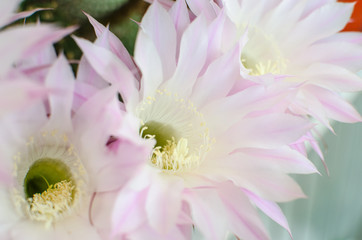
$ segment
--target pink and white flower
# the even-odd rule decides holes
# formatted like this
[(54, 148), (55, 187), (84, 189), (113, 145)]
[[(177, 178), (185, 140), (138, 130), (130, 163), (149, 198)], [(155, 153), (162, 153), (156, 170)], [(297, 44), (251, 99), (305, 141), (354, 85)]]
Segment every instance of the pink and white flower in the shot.
[[(73, 31), (76, 28), (72, 27), (61, 29), (53, 25), (45, 24), (30, 24), (14, 26), (7, 26), (17, 20), (28, 17), (34, 13), (44, 9), (37, 9), (25, 12), (14, 13), (20, 1), (13, 1), (3, 0), (0, 12), (0, 51), (2, 52), (0, 59), (0, 117), (4, 119), (7, 114), (26, 108), (37, 101), (46, 97), (47, 93), (52, 90), (46, 88), (44, 82), (46, 73), (56, 57), (52, 44)], [(0, 179), (8, 181), (10, 176), (3, 172), (4, 167), (1, 167), (0, 174)], [(44, 56), (40, 57), (41, 53), (47, 53), (46, 62)]]
[[(232, 95), (228, 94), (237, 81), (249, 81), (240, 78), (240, 44), (236, 44), (223, 54), (215, 56), (210, 54), (216, 32), (220, 30), (214, 21), (209, 21), (202, 14), (191, 21), (190, 16), (184, 1), (179, 0), (168, 11), (157, 2), (153, 3), (143, 18), (136, 43), (134, 59), (143, 77), (139, 79), (110, 46), (116, 45), (107, 28), (96, 27), (99, 37), (95, 44), (80, 38), (74, 38), (83, 52), (89, 68), (97, 73), (97, 82), (104, 81), (118, 88), (123, 100), (122, 109), (137, 118), (141, 137), (153, 142), (154, 147), (143, 170), (122, 189), (115, 204), (112, 223), (114, 234), (129, 239), (189, 239), (193, 225), (200, 229), (206, 239), (222, 239), (230, 232), (243, 239), (269, 239), (253, 205), (257, 206), (290, 232), (287, 222), (276, 202), (288, 201), (305, 196), (303, 192), (288, 174), (293, 173), (305, 174), (317, 172), (313, 164), (301, 154), (288, 146), (305, 134), (312, 127), (308, 120), (285, 113), (274, 113), (272, 109), (287, 95), (272, 91), (262, 85), (252, 85)], [(81, 88), (82, 96), (86, 98), (87, 93)], [(93, 26), (100, 26), (92, 18)], [(95, 88), (102, 89), (103, 85)]]
[[(288, 1), (278, 0), (268, 1), (260, 0), (256, 1), (246, 0), (225, 0), (217, 1), (197, 0), (188, 2), (191, 10), (197, 15), (204, 11), (209, 18), (215, 18), (221, 13), (226, 14), (233, 23), (236, 30), (234, 35), (224, 37), (224, 41), (229, 41), (231, 46), (246, 33), (249, 39), (243, 47), (240, 59), (241, 65), (241, 75), (258, 83), (270, 84), (280, 88), (288, 89), (295, 92), (295, 97), (290, 99), (288, 110), (298, 115), (311, 116), (333, 131), (330, 125), (330, 119), (350, 123), (357, 122), (362, 120), (358, 112), (340, 95), (345, 92), (357, 92), (362, 90), (362, 80), (356, 73), (362, 69), (362, 48), (360, 44), (361, 33), (339, 33), (349, 21), (353, 9), (354, 3), (343, 3), (335, 1)], [(243, 89), (242, 83), (237, 83), (234, 90)], [(271, 83), (270, 79), (274, 77), (276, 79)]]
[(73, 92), (75, 80), (72, 71), (65, 58), (61, 55), (50, 68), (45, 80), (45, 87), (55, 90), (46, 99), (46, 104), (40, 99), (29, 107), (20, 111), (14, 111), (4, 116), (1, 120), (0, 129), (1, 133), (2, 161), (8, 174), (12, 176), (12, 182), (2, 182), (0, 189), (0, 205), (2, 213), (0, 217), (0, 235), (2, 239), (16, 240), (27, 239), (105, 239), (109, 237), (109, 225), (110, 213), (99, 210), (114, 199), (116, 191), (134, 174), (147, 156), (150, 148), (142, 139), (138, 138), (138, 129), (133, 127), (133, 121), (124, 113), (120, 112), (114, 87), (106, 88), (96, 94), (81, 106), (76, 112), (72, 112)]

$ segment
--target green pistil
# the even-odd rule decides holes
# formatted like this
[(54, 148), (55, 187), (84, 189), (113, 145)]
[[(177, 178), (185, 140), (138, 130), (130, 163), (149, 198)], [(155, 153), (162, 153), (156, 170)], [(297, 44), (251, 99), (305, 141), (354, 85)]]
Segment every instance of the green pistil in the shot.
[[(149, 121), (141, 127), (142, 137), (147, 139), (147, 135), (153, 136), (156, 141), (156, 143), (155, 147), (160, 147), (162, 148), (168, 144), (168, 141), (172, 141), (172, 137), (176, 138), (176, 132), (174, 128), (169, 125), (162, 123), (161, 123), (154, 121)], [(143, 128), (143, 133), (142, 131)]]
[(61, 161), (56, 159), (47, 158), (43, 158), (34, 162), (32, 166), (30, 167), (28, 172), (24, 180), (24, 188), (25, 194), (27, 198), (32, 198), (36, 193), (40, 194), (48, 190), (49, 187), (63, 181), (73, 182), (72, 179), (72, 175), (70, 170), (68, 166)]

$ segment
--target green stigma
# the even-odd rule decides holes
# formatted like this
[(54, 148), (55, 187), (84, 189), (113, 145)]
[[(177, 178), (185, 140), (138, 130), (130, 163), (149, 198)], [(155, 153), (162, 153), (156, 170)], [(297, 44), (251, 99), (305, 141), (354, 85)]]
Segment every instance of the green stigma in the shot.
[(168, 144), (168, 142), (177, 136), (176, 131), (173, 127), (167, 124), (161, 123), (154, 121), (149, 121), (141, 127), (141, 136), (144, 138), (152, 138), (156, 140), (156, 144), (155, 147), (160, 147), (162, 148)]
[(72, 179), (72, 175), (70, 170), (68, 166), (61, 161), (56, 159), (47, 158), (43, 158), (34, 162), (29, 169), (24, 180), (24, 189), (26, 198), (32, 198), (36, 194), (41, 194), (46, 191), (50, 188), (58, 183), (65, 181), (69, 182), (73, 182)]

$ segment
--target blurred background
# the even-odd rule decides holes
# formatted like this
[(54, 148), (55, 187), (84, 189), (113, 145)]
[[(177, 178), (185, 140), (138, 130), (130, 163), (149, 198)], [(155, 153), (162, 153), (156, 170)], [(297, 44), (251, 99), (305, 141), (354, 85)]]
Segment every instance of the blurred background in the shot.
[[(329, 177), (320, 163), (319, 157), (311, 151), (310, 157), (323, 175), (294, 176), (309, 198), (283, 204), (281, 206), (289, 221), (294, 240), (362, 240), (362, 123), (352, 124), (334, 123), (335, 135), (328, 132), (321, 137), (320, 141), (330, 173)], [(43, 22), (57, 22), (60, 26), (79, 25), (76, 35), (92, 40), (95, 38), (93, 30), (82, 11), (82, 10), (88, 13), (105, 25), (110, 24), (110, 28), (122, 41), (132, 55), (138, 27), (134, 21), (139, 22), (149, 5), (142, 0), (24, 0), (19, 10), (28, 10), (40, 7), (51, 8), (55, 10), (39, 12), (25, 21), (35, 21), (39, 19)], [(351, 21), (343, 31), (362, 31), (362, 0), (356, 1), (342, 1), (346, 2), (356, 2), (355, 9)], [(59, 49), (63, 49), (69, 59), (80, 59), (81, 52), (69, 36), (55, 46)], [(264, 216), (265, 223), (268, 228), (272, 238), (278, 240), (290, 239), (289, 234), (279, 226)], [(362, 114), (362, 95), (352, 96), (357, 110)], [(200, 239), (199, 235), (195, 233), (195, 239)]]
[[(78, 30), (73, 34), (92, 40), (96, 38), (92, 27), (85, 16), (82, 11), (86, 12), (105, 25), (109, 24), (110, 30), (119, 37), (129, 52), (133, 54), (135, 40), (139, 26), (135, 23), (140, 21), (149, 4), (141, 0), (24, 0), (20, 6), (19, 11), (29, 10), (37, 8), (52, 8), (52, 10), (41, 11), (26, 19), (27, 22), (34, 22), (39, 20), (42, 22), (55, 22), (61, 26), (78, 26)], [(81, 53), (79, 49), (71, 38), (67, 37), (56, 45), (56, 49), (64, 51), (68, 59), (80, 59)]]

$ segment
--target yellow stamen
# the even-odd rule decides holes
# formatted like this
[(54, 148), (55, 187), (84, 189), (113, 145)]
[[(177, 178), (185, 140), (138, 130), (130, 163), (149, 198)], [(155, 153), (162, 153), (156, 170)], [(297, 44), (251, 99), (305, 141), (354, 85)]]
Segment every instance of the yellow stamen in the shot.
[(254, 76), (258, 76), (266, 74), (280, 74), (285, 70), (286, 66), (287, 65), (285, 60), (284, 59), (274, 60), (268, 60), (265, 62), (258, 62), (254, 65), (253, 66), (249, 66), (246, 64), (247, 60), (245, 59), (241, 59), (242, 63), (245, 65), (248, 70), (250, 70), (249, 74)]
[(181, 138), (177, 143), (173, 137), (172, 140), (168, 140), (166, 145), (163, 147), (156, 147), (153, 152), (153, 155), (151, 159), (152, 163), (161, 169), (174, 171), (178, 171), (191, 168), (191, 166), (198, 165), (200, 160), (200, 156), (196, 154), (189, 154), (189, 150), (188, 143), (187, 139)]
[(47, 227), (51, 225), (53, 221), (60, 217), (63, 213), (67, 212), (70, 208), (72, 204), (73, 196), (74, 195), (73, 191), (75, 187), (71, 181), (64, 180), (57, 183), (49, 186), (47, 190), (40, 194), (41, 193), (34, 194), (33, 197), (28, 199), (29, 207), (29, 215), (31, 219), (44, 222)]

